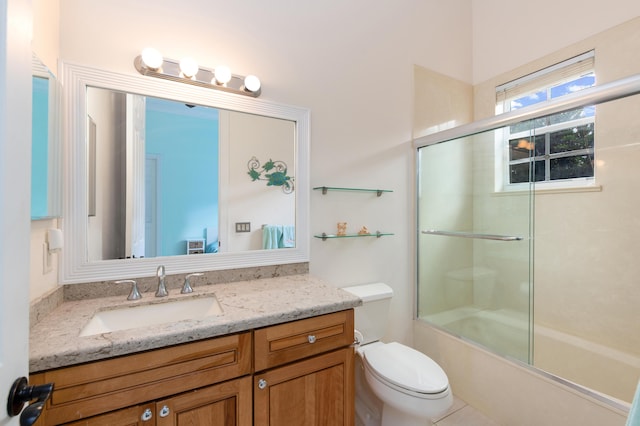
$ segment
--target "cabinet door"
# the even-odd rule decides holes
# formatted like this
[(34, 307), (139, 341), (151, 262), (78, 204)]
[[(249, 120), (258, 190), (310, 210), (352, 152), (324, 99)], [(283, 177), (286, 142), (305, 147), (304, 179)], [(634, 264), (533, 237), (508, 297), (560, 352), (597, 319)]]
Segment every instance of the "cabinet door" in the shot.
[(352, 426), (354, 422), (354, 380), (353, 361), (354, 353), (352, 348), (348, 347), (254, 375), (254, 421), (256, 426), (288, 426), (292, 425), (307, 426)]
[(233, 380), (182, 394), (155, 403), (156, 425), (161, 426), (184, 426), (191, 425), (224, 426), (252, 426), (252, 384), (251, 377), (247, 376), (239, 379)]
[(123, 409), (68, 424), (70, 426), (112, 426), (116, 425), (121, 426), (151, 426), (155, 425), (155, 415), (154, 410), (155, 408), (153, 404), (146, 404), (144, 405), (136, 406)]

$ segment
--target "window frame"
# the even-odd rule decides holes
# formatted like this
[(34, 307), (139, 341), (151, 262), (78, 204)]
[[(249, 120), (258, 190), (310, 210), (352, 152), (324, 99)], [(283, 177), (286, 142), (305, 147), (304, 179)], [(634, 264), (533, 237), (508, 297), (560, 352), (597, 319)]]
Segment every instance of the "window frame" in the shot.
[[(495, 138), (496, 160), (496, 192), (507, 192), (528, 190), (531, 184), (535, 184), (536, 189), (565, 189), (594, 187), (596, 183), (595, 144), (596, 108), (587, 106), (580, 109), (593, 108), (593, 114), (566, 121), (549, 124), (511, 133), (511, 125), (496, 131)], [(508, 112), (519, 108), (511, 108), (513, 101), (542, 92), (546, 94), (546, 99), (530, 104), (540, 104), (565, 95), (552, 97), (552, 89), (587, 76), (593, 76), (592, 88), (596, 83), (594, 51), (590, 51), (496, 87), (496, 114)], [(572, 129), (591, 124), (594, 138), (592, 147), (550, 154), (550, 134), (563, 130)], [(551, 179), (551, 160), (578, 156), (591, 155), (594, 163), (593, 176), (561, 179)], [(512, 160), (510, 155), (511, 141), (520, 138), (530, 141), (541, 135), (545, 135), (545, 147), (543, 155), (531, 155), (525, 158)], [(545, 161), (545, 173), (544, 180), (531, 182), (511, 182), (511, 166), (518, 164), (535, 164), (539, 161)]]

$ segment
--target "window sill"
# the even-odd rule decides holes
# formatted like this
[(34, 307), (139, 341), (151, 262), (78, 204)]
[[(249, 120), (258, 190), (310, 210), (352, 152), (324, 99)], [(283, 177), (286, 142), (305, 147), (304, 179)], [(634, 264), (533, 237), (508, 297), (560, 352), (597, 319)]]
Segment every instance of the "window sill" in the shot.
[[(596, 192), (602, 192), (602, 185), (588, 185), (590, 186), (558, 187), (551, 187), (545, 188), (535, 187), (534, 192), (536, 195), (557, 194), (575, 193)], [(492, 195), (497, 196), (522, 195), (531, 192), (527, 189), (508, 189), (510, 190), (494, 191)]]

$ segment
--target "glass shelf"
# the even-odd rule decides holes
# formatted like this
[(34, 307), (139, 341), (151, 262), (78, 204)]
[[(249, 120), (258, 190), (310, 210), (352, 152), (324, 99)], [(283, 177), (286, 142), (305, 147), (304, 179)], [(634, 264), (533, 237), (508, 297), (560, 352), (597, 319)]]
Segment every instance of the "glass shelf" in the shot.
[(379, 232), (367, 234), (349, 234), (343, 235), (329, 234), (323, 233), (319, 235), (314, 235), (315, 238), (319, 238), (325, 241), (328, 239), (349, 238), (368, 237), (375, 237), (379, 238), (382, 236), (391, 236), (395, 234), (391, 233), (384, 233), (377, 231)]
[(388, 192), (393, 192), (392, 190), (378, 189), (373, 189), (353, 188), (335, 187), (321, 186), (319, 187), (314, 187), (313, 190), (321, 190), (324, 196), (329, 191), (341, 191), (364, 192), (371, 192), (376, 193), (379, 198), (383, 193)]

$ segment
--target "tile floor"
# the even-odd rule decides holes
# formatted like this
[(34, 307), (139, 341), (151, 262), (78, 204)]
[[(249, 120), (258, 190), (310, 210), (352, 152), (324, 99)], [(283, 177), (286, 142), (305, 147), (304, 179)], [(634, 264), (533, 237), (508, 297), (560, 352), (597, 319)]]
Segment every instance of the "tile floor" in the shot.
[(467, 404), (462, 400), (454, 396), (454, 402), (450, 410), (435, 421), (434, 425), (437, 426), (500, 426), (499, 425), (483, 414)]

